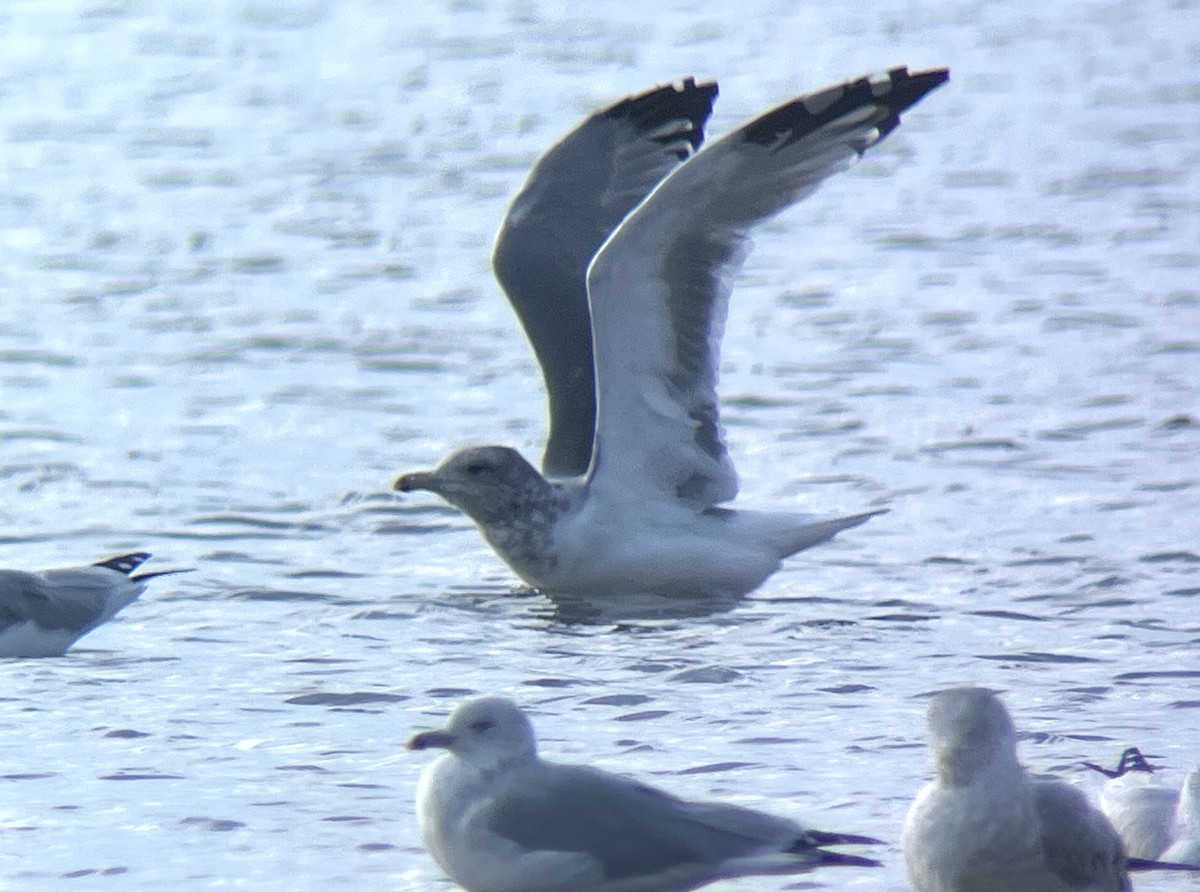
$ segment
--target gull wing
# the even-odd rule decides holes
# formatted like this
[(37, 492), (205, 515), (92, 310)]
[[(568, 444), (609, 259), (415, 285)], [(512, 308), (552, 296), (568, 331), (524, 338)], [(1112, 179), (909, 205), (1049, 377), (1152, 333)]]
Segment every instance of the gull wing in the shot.
[(899, 114), (949, 78), (945, 69), (913, 72), (898, 67), (886, 73), (845, 82), (783, 104), (710, 145), (667, 177), (619, 226), (594, 259), (587, 275), (598, 383), (597, 433), (592, 455), (591, 484), (595, 489), (640, 487), (703, 509), (735, 497), (739, 483), (720, 431), (716, 389), (719, 348), (733, 276), (746, 252), (748, 232), (754, 225), (812, 193), (824, 179), (844, 168), (899, 125)]
[(506, 215), (493, 250), (493, 267), (528, 336), (543, 371), (549, 404), (550, 428), (542, 467), (548, 476), (581, 476), (588, 469), (594, 435), (595, 395), (590, 319), (587, 304), (586, 271), (595, 253), (629, 211), (638, 204), (655, 185), (700, 145), (718, 86), (688, 78), (679, 85), (665, 85), (625, 99), (593, 115), (540, 158)]
[(104, 605), (103, 593), (109, 584), (109, 580), (97, 580), (90, 568), (56, 571), (62, 575), (61, 579), (51, 580), (44, 575), (11, 570), (0, 571), (0, 629), (30, 620), (42, 629), (83, 629), (94, 625), (100, 620)]
[(1126, 853), (1119, 836), (1105, 817), (1090, 805), (1082, 791), (1063, 783), (1046, 781), (1034, 783), (1035, 806), (1040, 824), (1042, 845), (1046, 866), (1062, 884), (1060, 888), (1110, 892), (1127, 892), (1132, 889), (1126, 868)]
[[(806, 836), (805, 828), (788, 820), (732, 806), (686, 802), (657, 789), (589, 767), (539, 763), (512, 775), (481, 815), (490, 831), (514, 842), (527, 852), (577, 853), (599, 867), (607, 880), (646, 876), (686, 870), (698, 876), (719, 876), (723, 861), (783, 851)], [(779, 861), (794, 871), (820, 862), (823, 853), (815, 849), (811, 852), (798, 850)]]

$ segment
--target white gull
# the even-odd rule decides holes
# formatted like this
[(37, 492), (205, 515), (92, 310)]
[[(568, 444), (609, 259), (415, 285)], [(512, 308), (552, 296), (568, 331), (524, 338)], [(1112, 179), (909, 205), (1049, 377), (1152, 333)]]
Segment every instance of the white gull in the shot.
[(1125, 892), (1131, 889), (1124, 847), (1114, 828), (1078, 788), (1064, 783), (1031, 779), (1017, 759), (1015, 727), (1001, 702), (992, 692), (981, 688), (956, 688), (937, 693), (928, 711), (928, 729), (936, 777), (922, 789), (907, 814), (901, 839), (909, 881), (918, 892)]
[(719, 507), (736, 496), (739, 483), (720, 430), (716, 388), (719, 348), (733, 277), (747, 250), (750, 229), (803, 198), (899, 126), (899, 114), (949, 78), (945, 69), (914, 72), (898, 68), (825, 88), (775, 108), (696, 153), (717, 87), (688, 80), (625, 100), (592, 116), (540, 159), (509, 211), (496, 242), (494, 265), (542, 364), (552, 416), (542, 475), (513, 449), (497, 445), (456, 451), (433, 471), (404, 474), (395, 483), (396, 490), (431, 490), (471, 517), (494, 550), (527, 584), (546, 593), (590, 595), (740, 596), (760, 585), (789, 555), (827, 540), (879, 511), (821, 520), (797, 513), (768, 513)]
[(1109, 819), (1120, 836), (1130, 857), (1144, 859), (1158, 858), (1174, 839), (1174, 820), (1179, 797), (1178, 786), (1166, 779), (1158, 768), (1150, 763), (1137, 747), (1129, 747), (1123, 752), (1115, 769), (1107, 769), (1088, 761), (1082, 764), (1109, 777), (1100, 790), (1098, 799), (1100, 808)]
[(0, 571), (0, 657), (34, 657), (61, 656), (76, 640), (110, 619), (142, 593), (148, 580), (154, 577), (189, 571), (175, 570), (135, 574), (135, 570), (152, 555), (139, 552), (119, 556), (91, 565), (32, 572), (4, 569)]
[(533, 729), (526, 715), (511, 701), (490, 697), (465, 702), (456, 709), (445, 729), (417, 734), (408, 744), (410, 749), (442, 748), (449, 751), (423, 771), (416, 796), (422, 841), (443, 870), (470, 892), (684, 892), (727, 877), (802, 873), (824, 865), (878, 866), (872, 859), (825, 850), (822, 846), (879, 843), (871, 838), (816, 831), (790, 820), (732, 805), (685, 801), (642, 783), (587, 766), (555, 764), (538, 757)]
[(1200, 764), (1189, 772), (1180, 790), (1173, 831), (1174, 841), (1160, 856), (1163, 861), (1200, 867)]
[(1099, 791), (1100, 808), (1111, 821), (1124, 842), (1130, 858), (1140, 860), (1161, 859), (1162, 863), (1149, 865), (1155, 867), (1187, 866), (1200, 868), (1200, 764), (1192, 768), (1180, 788), (1163, 775), (1161, 766), (1153, 766), (1137, 747), (1129, 747), (1123, 753), (1115, 769), (1107, 769), (1090, 762), (1082, 763), (1110, 778)]

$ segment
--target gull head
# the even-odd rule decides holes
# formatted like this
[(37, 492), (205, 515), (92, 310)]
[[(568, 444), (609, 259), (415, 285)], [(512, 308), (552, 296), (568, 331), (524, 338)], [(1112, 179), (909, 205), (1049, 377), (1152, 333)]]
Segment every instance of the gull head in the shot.
[(530, 761), (536, 757), (536, 738), (531, 724), (522, 710), (509, 700), (496, 697), (487, 697), (469, 701), (460, 705), (451, 716), (445, 728), (415, 735), (406, 745), (412, 750), (435, 748), (446, 749), (464, 761), (484, 770), (492, 769), (510, 764)]
[(938, 780), (949, 786), (966, 786), (990, 770), (1018, 770), (1015, 729), (1009, 714), (995, 693), (985, 688), (963, 687), (939, 692), (931, 701), (928, 712), (928, 731)]
[(398, 491), (428, 490), (435, 493), (477, 521), (483, 523), (504, 522), (531, 502), (550, 498), (550, 485), (541, 474), (514, 449), (501, 446), (482, 446), (463, 449), (452, 454), (433, 470), (403, 474), (397, 479), (393, 488)]

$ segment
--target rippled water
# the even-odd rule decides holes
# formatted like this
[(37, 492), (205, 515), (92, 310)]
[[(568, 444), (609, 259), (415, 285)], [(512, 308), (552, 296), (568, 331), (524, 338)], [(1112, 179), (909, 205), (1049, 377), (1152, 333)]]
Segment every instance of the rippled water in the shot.
[[(718, 797), (896, 841), (907, 803), (928, 774), (920, 730), (926, 692), (968, 681), (1002, 688), (1025, 736), (1025, 761), (1088, 783), (1079, 760), (1111, 761), (1131, 743), (1181, 769), (1200, 759), (1200, 384), (1200, 42), (1195, 1), (923, 4), (898, 0), (830, 7), (752, 0), (732, 8), (478, 0), (407, 6), (369, 0), (219, 3), (11, 0), (0, 11), (0, 563), (24, 569), (78, 563), (141, 547), (156, 553), (152, 567), (184, 567), (63, 659), (0, 662), (0, 888), (450, 889), (417, 841), (411, 796), (426, 755), (401, 753), (401, 742), (473, 693), (507, 693), (531, 708), (548, 754), (647, 777), (686, 795)], [(393, 496), (390, 479), (479, 438), (540, 452), (544, 413), (533, 359), (488, 270), (491, 235), (533, 157), (592, 108), (687, 72), (722, 80), (710, 134), (808, 88), (896, 63), (951, 66), (954, 79), (907, 116), (904, 127), (854, 171), (761, 232), (733, 301), (723, 368), (726, 424), (748, 502), (832, 513), (888, 506), (892, 512), (798, 558), (729, 613), (654, 622), (565, 622), (543, 598), (524, 592), (463, 519), (429, 498)], [(725, 884), (732, 889), (904, 888), (901, 854), (893, 846), (885, 869)], [(1139, 889), (1185, 888), (1179, 877), (1153, 877)]]

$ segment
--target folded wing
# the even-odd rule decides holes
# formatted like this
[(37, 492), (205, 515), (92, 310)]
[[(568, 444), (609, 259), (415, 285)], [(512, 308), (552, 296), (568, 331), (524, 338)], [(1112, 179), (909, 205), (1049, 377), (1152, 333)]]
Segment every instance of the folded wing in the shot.
[(0, 572), (0, 630), (14, 624), (29, 621), (44, 629), (83, 629), (96, 624), (101, 620), (104, 608), (104, 594), (107, 590), (107, 581), (94, 579), (89, 568), (77, 568), (72, 571), (56, 571), (64, 575), (58, 580), (46, 580), (45, 575), (6, 570)]
[[(659, 874), (693, 864), (698, 874), (707, 874), (727, 859), (751, 856), (773, 847), (782, 850), (805, 833), (802, 827), (786, 820), (730, 806), (686, 802), (651, 787), (585, 767), (543, 763), (512, 778), (488, 810), (489, 829), (530, 851), (575, 852), (600, 866), (607, 879)], [(807, 858), (794, 856), (797, 868), (805, 865)]]
[(1131, 888), (1126, 868), (1126, 852), (1117, 833), (1102, 814), (1091, 807), (1084, 794), (1078, 789), (1059, 782), (1040, 782), (1034, 786), (1035, 804), (1041, 827), (1042, 847), (1047, 869), (1062, 881), (1064, 889), (1096, 890), (1101, 892), (1128, 892)]

